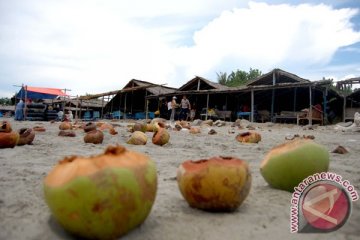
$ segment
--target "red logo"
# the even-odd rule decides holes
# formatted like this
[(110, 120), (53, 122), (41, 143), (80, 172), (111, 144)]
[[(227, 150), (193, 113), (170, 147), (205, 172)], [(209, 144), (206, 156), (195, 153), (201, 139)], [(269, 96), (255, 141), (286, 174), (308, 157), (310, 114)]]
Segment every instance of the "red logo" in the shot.
[(319, 230), (323, 232), (328, 232), (336, 230), (342, 226), (347, 220), (350, 214), (351, 210), (351, 203), (349, 197), (343, 188), (337, 186), (337, 185), (329, 183), (320, 183), (315, 185), (308, 190), (304, 196), (302, 200), (302, 209), (303, 215), (308, 224), (308, 231), (312, 228)]

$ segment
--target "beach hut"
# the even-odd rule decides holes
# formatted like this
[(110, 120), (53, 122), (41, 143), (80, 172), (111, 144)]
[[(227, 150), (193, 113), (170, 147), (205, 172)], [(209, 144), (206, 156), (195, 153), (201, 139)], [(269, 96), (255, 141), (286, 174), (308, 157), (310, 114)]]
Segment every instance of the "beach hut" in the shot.
[[(107, 103), (105, 107), (105, 111), (111, 113), (111, 118), (127, 118), (144, 119), (150, 117), (150, 118), (154, 117), (154, 112), (159, 109), (159, 95), (170, 94), (176, 91), (176, 89), (159, 84), (155, 84), (150, 82), (134, 79), (131, 79), (122, 89), (118, 91), (112, 99)], [(154, 97), (150, 99), (145, 98), (150, 95)]]
[[(247, 89), (250, 93), (249, 97), (251, 104), (251, 119), (254, 119), (255, 110), (260, 111), (264, 109), (268, 110), (272, 121), (276, 121), (285, 122), (290, 121), (299, 123), (299, 120), (306, 120), (310, 125), (315, 120), (319, 121), (320, 125), (324, 123), (324, 119), (327, 119), (327, 111), (329, 99), (341, 97), (331, 88), (332, 80), (328, 79), (325, 79), (317, 81), (312, 81), (300, 77), (294, 74), (285, 71), (277, 68), (269, 72), (260, 76), (246, 85)], [(302, 112), (303, 109), (311, 109), (308, 113)]]
[[(225, 93), (232, 88), (211, 81), (205, 78), (199, 76), (195, 76), (183, 85), (177, 90), (170, 93), (165, 93), (154, 95), (150, 95), (146, 96), (147, 99), (162, 98), (167, 98), (167, 100), (170, 100), (172, 96), (176, 96), (179, 104), (183, 95), (186, 95), (190, 102), (193, 108), (196, 108), (197, 112), (196, 117), (202, 117), (206, 119), (213, 116), (208, 112), (209, 109), (213, 109), (217, 108), (218, 114), (222, 115), (224, 110), (233, 108), (233, 102), (230, 95)], [(223, 116), (224, 118), (227, 117), (230, 121), (231, 115), (231, 111), (225, 111), (229, 114)]]
[[(277, 68), (269, 72), (260, 76), (244, 85), (237, 87), (227, 87), (198, 76), (192, 79), (182, 86), (175, 92), (171, 94), (164, 94), (163, 97), (175, 95), (178, 96), (187, 95), (191, 102), (196, 102), (199, 110), (199, 105), (201, 110), (206, 109), (200, 115), (206, 118), (214, 116), (208, 113), (208, 109), (218, 107), (215, 117), (227, 115), (229, 111), (233, 118), (247, 118), (251, 121), (299, 122), (308, 121), (311, 125), (313, 120), (318, 120), (322, 124), (326, 118), (326, 111), (321, 111), (318, 116), (311, 116), (307, 115), (303, 118), (299, 118), (302, 109), (308, 108), (312, 110), (315, 105), (320, 104), (323, 110), (327, 108), (327, 104), (329, 99), (341, 97), (331, 88), (332, 80), (311, 81)], [(146, 96), (150, 99), (154, 96)]]
[(354, 85), (359, 85), (360, 83), (360, 77), (355, 77), (357, 78), (351, 78), (340, 81), (337, 82), (336, 87), (342, 96), (343, 97), (342, 118), (343, 121), (352, 120), (354, 120), (354, 116), (355, 112), (359, 112), (360, 113), (360, 88), (354, 89), (353, 88)]

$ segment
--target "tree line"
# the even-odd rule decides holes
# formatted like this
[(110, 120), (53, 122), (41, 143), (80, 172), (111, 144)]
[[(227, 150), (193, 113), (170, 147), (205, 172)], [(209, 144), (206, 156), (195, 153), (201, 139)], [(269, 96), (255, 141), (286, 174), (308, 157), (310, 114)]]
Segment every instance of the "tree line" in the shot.
[(232, 71), (229, 75), (225, 72), (216, 73), (217, 77), (218, 83), (229, 87), (235, 87), (247, 84), (250, 81), (262, 75), (262, 72), (258, 69), (254, 69), (250, 68), (249, 72), (241, 70)]
[(7, 97), (2, 97), (4, 98), (0, 98), (0, 105), (13, 105), (14, 104), (12, 100), (13, 99), (11, 99)]

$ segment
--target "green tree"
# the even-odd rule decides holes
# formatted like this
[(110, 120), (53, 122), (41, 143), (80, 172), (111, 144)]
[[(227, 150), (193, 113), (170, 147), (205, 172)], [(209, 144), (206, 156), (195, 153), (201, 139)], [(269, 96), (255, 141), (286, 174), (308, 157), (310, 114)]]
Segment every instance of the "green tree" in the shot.
[(11, 99), (7, 97), (3, 98), (0, 98), (0, 104), (3, 105), (11, 105)]
[(217, 75), (218, 82), (222, 85), (226, 85), (228, 77), (226, 71), (225, 73), (221, 72), (220, 73), (216, 73)]
[(253, 80), (262, 75), (262, 72), (258, 69), (253, 69), (251, 67), (247, 76), (247, 79), (248, 81)]
[(260, 70), (250, 68), (249, 72), (244, 71), (239, 69), (234, 72), (233, 70), (228, 76), (227, 74), (222, 72), (218, 73), (217, 74), (218, 79), (218, 83), (231, 87), (234, 87), (244, 85), (249, 81), (254, 79), (258, 77), (262, 74)]

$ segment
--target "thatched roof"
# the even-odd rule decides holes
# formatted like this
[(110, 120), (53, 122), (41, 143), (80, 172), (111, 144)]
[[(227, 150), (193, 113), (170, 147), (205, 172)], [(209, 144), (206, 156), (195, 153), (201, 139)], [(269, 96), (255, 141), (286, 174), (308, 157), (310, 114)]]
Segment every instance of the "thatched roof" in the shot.
[[(311, 81), (291, 82), (279, 83), (275, 85), (261, 85), (247, 86), (245, 85), (237, 87), (229, 87), (222, 89), (213, 89), (197, 90), (177, 91), (170, 94), (162, 94), (162, 96), (170, 96), (168, 95), (180, 96), (186, 94), (186, 95), (199, 94), (212, 94), (227, 93), (231, 94), (232, 93), (249, 92), (253, 90), (256, 91), (274, 89), (292, 88), (299, 87), (309, 87), (307, 86), (319, 87), (329, 85), (331, 85), (331, 80), (321, 80), (319, 81)], [(144, 98), (153, 98), (156, 96), (149, 95), (151, 96), (147, 96)]]
[(123, 88), (123, 89), (137, 87), (143, 87), (151, 85), (157, 85), (150, 82), (134, 79), (131, 79)]
[(152, 83), (145, 81), (135, 79), (131, 79), (121, 90), (116, 90), (103, 93), (87, 95), (88, 96), (81, 96), (78, 98), (83, 100), (96, 99), (105, 96), (110, 96), (119, 94), (127, 92), (145, 89), (152, 95), (165, 94), (170, 93), (176, 91), (176, 89), (174, 88), (168, 87), (161, 85)]
[(201, 90), (206, 90), (213, 89), (224, 90), (229, 89), (229, 87), (222, 85), (218, 83), (213, 82), (209, 80), (199, 76), (195, 76), (194, 78), (190, 80), (185, 84), (178, 89), (178, 91), (182, 91)]
[[(296, 75), (277, 68), (267, 73), (262, 75), (246, 84), (247, 86), (264, 85), (274, 85), (274, 80), (275, 80), (275, 84), (284, 83), (303, 83), (310, 82), (310, 80), (304, 79)], [(275, 79), (274, 78), (275, 75)]]
[(176, 91), (176, 88), (169, 87), (162, 85), (152, 83), (145, 81), (134, 79), (132, 79), (127, 83), (123, 89), (119, 91), (119, 93), (123, 92), (134, 91), (141, 89), (146, 89), (146, 91), (148, 91), (150, 95), (157, 95), (168, 94)]

